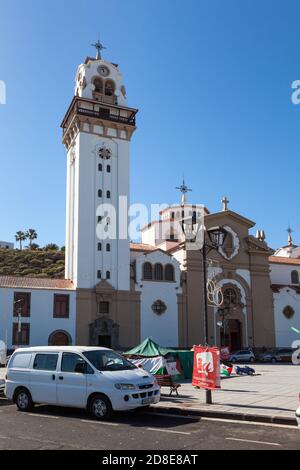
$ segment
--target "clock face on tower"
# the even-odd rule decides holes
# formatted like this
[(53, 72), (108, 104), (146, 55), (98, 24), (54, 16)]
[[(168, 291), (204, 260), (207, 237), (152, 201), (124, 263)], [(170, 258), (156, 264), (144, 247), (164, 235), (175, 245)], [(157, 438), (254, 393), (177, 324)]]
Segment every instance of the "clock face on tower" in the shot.
[(104, 77), (107, 77), (109, 74), (109, 70), (105, 65), (104, 67), (103, 65), (99, 67), (98, 70), (99, 74)]

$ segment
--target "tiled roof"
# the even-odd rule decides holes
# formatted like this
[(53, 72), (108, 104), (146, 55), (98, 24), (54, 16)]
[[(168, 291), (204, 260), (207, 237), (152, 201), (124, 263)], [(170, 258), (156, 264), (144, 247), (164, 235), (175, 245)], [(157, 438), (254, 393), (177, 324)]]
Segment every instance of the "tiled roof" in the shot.
[(47, 289), (60, 290), (58, 289), (67, 290), (71, 290), (75, 289), (74, 285), (71, 280), (63, 279), (39, 278), (18, 277), (10, 276), (0, 276), (0, 288), (6, 288), (43, 289)]
[(137, 251), (141, 251), (143, 252), (150, 251), (148, 252), (157, 250), (157, 247), (148, 244), (140, 243), (130, 243), (130, 250)]
[(269, 258), (269, 262), (271, 263), (282, 264), (299, 265), (300, 267), (300, 258), (293, 258), (274, 256), (270, 256)]

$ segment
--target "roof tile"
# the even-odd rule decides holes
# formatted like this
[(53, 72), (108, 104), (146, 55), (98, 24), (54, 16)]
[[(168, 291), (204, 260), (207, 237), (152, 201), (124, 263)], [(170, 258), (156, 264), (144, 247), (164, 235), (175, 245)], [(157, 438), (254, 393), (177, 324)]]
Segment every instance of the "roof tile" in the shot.
[(58, 289), (67, 290), (71, 290), (76, 289), (74, 285), (71, 280), (65, 279), (38, 278), (21, 277), (9, 276), (0, 276), (0, 288), (7, 288), (42, 289), (47, 289), (60, 290)]

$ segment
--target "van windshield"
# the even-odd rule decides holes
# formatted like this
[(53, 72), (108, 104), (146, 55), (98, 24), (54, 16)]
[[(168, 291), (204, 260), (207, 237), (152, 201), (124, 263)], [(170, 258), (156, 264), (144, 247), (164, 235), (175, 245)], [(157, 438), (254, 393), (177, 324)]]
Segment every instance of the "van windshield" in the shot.
[(91, 351), (86, 351), (82, 353), (93, 365), (97, 370), (102, 371), (116, 371), (136, 369), (136, 366), (118, 354), (113, 351), (107, 350), (95, 350)]

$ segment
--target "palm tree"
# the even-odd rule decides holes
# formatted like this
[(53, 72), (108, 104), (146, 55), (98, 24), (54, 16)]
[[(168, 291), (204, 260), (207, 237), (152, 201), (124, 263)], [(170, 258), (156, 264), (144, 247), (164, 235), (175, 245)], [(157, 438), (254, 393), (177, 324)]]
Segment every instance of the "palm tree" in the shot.
[(26, 236), (29, 240), (29, 245), (30, 249), (32, 248), (32, 244), (33, 240), (37, 239), (37, 233), (35, 229), (31, 229), (31, 228), (26, 232)]
[(26, 233), (22, 231), (17, 231), (19, 232), (16, 232), (15, 238), (20, 244), (20, 250), (22, 250), (22, 242), (26, 240), (27, 238), (27, 237)]

